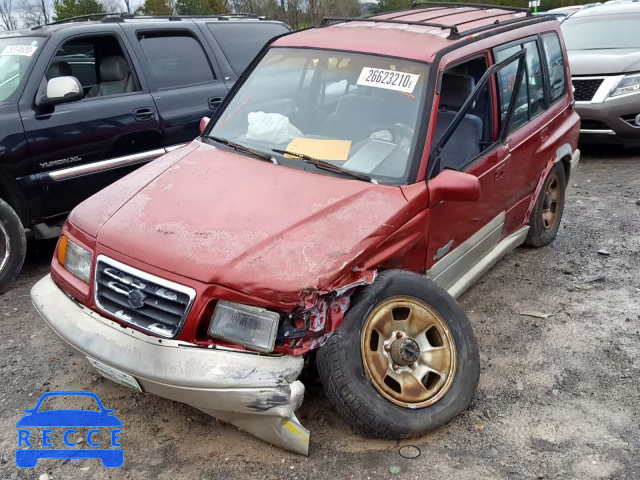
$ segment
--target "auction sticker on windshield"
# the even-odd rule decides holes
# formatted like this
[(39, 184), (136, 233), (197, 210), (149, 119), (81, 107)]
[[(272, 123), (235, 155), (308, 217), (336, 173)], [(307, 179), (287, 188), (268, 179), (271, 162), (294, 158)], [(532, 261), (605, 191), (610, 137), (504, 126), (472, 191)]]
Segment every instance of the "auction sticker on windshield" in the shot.
[(420, 76), (419, 74), (406, 73), (390, 70), (364, 67), (358, 79), (357, 85), (368, 86), (376, 88), (381, 88), (398, 91), (411, 94), (414, 90)]
[(0, 54), (0, 56), (21, 56), (30, 57), (34, 54), (38, 47), (29, 45), (9, 45), (4, 48)]

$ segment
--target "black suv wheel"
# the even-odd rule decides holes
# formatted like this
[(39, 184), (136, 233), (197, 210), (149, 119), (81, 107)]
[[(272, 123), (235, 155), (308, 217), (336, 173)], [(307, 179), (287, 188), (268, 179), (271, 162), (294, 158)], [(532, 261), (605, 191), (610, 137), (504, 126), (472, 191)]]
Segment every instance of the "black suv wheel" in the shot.
[(22, 224), (18, 216), (11, 206), (0, 198), (0, 292), (3, 292), (15, 279), (18, 275), (23, 265), (26, 254), (26, 238)]

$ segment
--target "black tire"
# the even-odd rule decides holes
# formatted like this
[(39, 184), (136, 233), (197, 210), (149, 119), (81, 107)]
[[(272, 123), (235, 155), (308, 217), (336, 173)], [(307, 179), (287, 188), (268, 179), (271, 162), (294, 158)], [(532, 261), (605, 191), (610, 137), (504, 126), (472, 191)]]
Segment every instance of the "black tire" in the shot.
[[(26, 255), (26, 238), (23, 226), (16, 212), (4, 200), (0, 199), (0, 222), (2, 222), (0, 229), (0, 293), (6, 290), (16, 278), (20, 272)], [(6, 260), (3, 259), (8, 245), (8, 255)]]
[[(529, 230), (525, 243), (530, 246), (538, 248), (550, 244), (555, 238), (560, 226), (565, 203), (566, 185), (566, 174), (562, 162), (557, 162), (552, 168), (545, 179), (543, 186), (539, 194), (529, 220)], [(556, 209), (557, 220), (553, 222), (552, 228), (546, 228), (543, 213), (546, 207), (545, 202), (548, 202), (546, 193), (551, 179), (556, 179), (559, 184), (559, 198)]]
[[(478, 349), (473, 330), (463, 310), (447, 292), (425, 277), (405, 271), (391, 270), (380, 274), (373, 284), (364, 287), (354, 294), (351, 305), (341, 325), (318, 352), (317, 364), (327, 397), (339, 414), (359, 433), (366, 436), (389, 439), (411, 438), (423, 435), (427, 431), (446, 423), (468, 408), (476, 391), (480, 370)], [(362, 358), (361, 337), (364, 325), (375, 307), (386, 299), (399, 296), (413, 297), (426, 303), (436, 310), (450, 329), (456, 348), (456, 364), (455, 375), (450, 387), (441, 399), (429, 406), (413, 409), (397, 405), (384, 397), (367, 377)]]

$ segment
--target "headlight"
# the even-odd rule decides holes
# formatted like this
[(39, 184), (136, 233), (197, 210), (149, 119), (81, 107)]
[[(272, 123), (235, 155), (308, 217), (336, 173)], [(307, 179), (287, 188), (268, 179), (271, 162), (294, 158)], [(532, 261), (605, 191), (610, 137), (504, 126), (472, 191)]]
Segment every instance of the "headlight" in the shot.
[(75, 276), (87, 283), (90, 281), (90, 276), (92, 257), (90, 252), (79, 246), (65, 236), (61, 236), (58, 247), (58, 262), (65, 267), (64, 268)]
[(640, 93), (640, 73), (638, 74), (626, 75), (617, 85), (610, 93), (610, 97), (613, 97), (626, 94), (633, 93)]
[(259, 308), (221, 300), (217, 304), (211, 319), (208, 331), (209, 336), (221, 339), (258, 351), (268, 353), (273, 351), (275, 344), (280, 317), (278, 313)]

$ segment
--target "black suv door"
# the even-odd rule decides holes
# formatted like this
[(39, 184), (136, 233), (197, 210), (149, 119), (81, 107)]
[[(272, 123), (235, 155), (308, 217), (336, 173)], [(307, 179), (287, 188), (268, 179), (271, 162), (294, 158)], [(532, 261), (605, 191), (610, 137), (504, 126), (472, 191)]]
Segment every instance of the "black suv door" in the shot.
[[(164, 153), (161, 128), (153, 99), (143, 78), (138, 75), (139, 65), (130, 54), (130, 48), (119, 25), (104, 24), (97, 33), (94, 28), (91, 33), (73, 28), (63, 29), (48, 41), (21, 99), (19, 107), (37, 183), (35, 187), (39, 194), (30, 195), (33, 217), (43, 219), (66, 213), (83, 200), (148, 161)], [(45, 94), (48, 80), (60, 76), (74, 76), (80, 81), (86, 96), (82, 100), (50, 107), (38, 107), (38, 98)]]
[(220, 105), (228, 90), (211, 49), (194, 23), (184, 22), (169, 22), (161, 27), (134, 23), (124, 23), (123, 27), (137, 55), (141, 60), (145, 76), (149, 81), (151, 92), (158, 109), (166, 147), (191, 141), (199, 135), (199, 123), (202, 117), (210, 117)]

